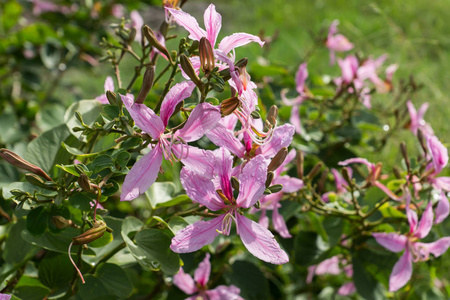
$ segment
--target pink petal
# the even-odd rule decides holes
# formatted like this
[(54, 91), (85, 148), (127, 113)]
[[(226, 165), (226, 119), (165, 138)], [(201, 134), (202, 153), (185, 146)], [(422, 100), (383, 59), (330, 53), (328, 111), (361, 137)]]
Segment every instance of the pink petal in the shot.
[(336, 34), (336, 35), (329, 37), (326, 42), (326, 46), (330, 49), (334, 51), (341, 52), (349, 51), (349, 50), (353, 49), (354, 45), (344, 36), (340, 34)]
[(393, 270), (390, 276), (389, 285), (389, 291), (394, 292), (398, 290), (404, 286), (410, 280), (412, 273), (412, 258), (410, 253), (407, 249), (394, 266)]
[(157, 178), (162, 161), (162, 153), (159, 143), (153, 149), (139, 160), (134, 165), (126, 176), (122, 187), (121, 200), (130, 200), (134, 199), (147, 190), (154, 182)]
[(214, 48), (217, 37), (219, 32), (221, 28), (222, 22), (221, 16), (220, 14), (216, 12), (214, 4), (210, 4), (208, 8), (205, 10), (204, 15), (204, 22), (207, 34), (207, 38), (211, 44), (212, 48)]
[(280, 93), (281, 98), (284, 104), (285, 104), (289, 106), (299, 105), (303, 103), (306, 99), (306, 97), (300, 96), (297, 97), (293, 99), (288, 99), (286, 96), (287, 90), (285, 89), (283, 89)]
[(192, 92), (195, 88), (195, 84), (191, 81), (184, 81), (173, 86), (169, 91), (165, 97), (161, 105), (161, 110), (160, 115), (161, 119), (165, 126), (167, 126), (169, 120), (178, 104), (185, 99), (191, 96)]
[(373, 237), (375, 238), (378, 243), (390, 251), (395, 252), (399, 252), (406, 248), (407, 239), (404, 235), (400, 235), (396, 233), (372, 233)]
[(437, 207), (435, 211), (435, 222), (436, 224), (440, 223), (446, 219), (449, 214), (450, 211), (450, 207), (449, 202), (447, 197), (443, 191), (441, 191), (440, 199), (439, 199)]
[(274, 183), (283, 185), (283, 187), (282, 191), (285, 193), (291, 193), (296, 192), (301, 189), (304, 185), (303, 180), (285, 175), (277, 178), (276, 177), (276, 182), (274, 179)]
[(213, 106), (208, 103), (201, 103), (196, 106), (190, 115), (189, 118), (183, 128), (175, 133), (175, 136), (181, 136), (186, 142), (195, 141), (201, 138), (206, 132), (210, 130), (220, 121), (221, 115), (218, 107)]
[(240, 292), (240, 289), (233, 285), (232, 285), (228, 287), (223, 285), (219, 285), (221, 286), (218, 286), (214, 289), (205, 291), (206, 297), (202, 299), (219, 300), (243, 300), (243, 298), (239, 296)]
[(398, 201), (400, 201), (402, 198), (398, 196), (394, 193), (386, 186), (382, 184), (382, 183), (378, 181), (374, 181), (373, 184), (375, 186), (379, 188), (387, 195), (393, 200)]
[(243, 145), (239, 139), (235, 137), (233, 131), (229, 130), (225, 126), (221, 124), (217, 124), (214, 128), (207, 132), (206, 135), (214, 144), (220, 147), (224, 147), (237, 156), (243, 158), (245, 154), (245, 149)]
[(196, 19), (189, 14), (180, 10), (178, 10), (166, 7), (165, 9), (170, 12), (173, 18), (179, 25), (183, 27), (190, 33), (189, 38), (193, 40), (197, 40), (199, 41), (202, 37), (206, 37), (206, 31), (200, 28), (198, 23)]
[(450, 237), (445, 237), (431, 243), (421, 243), (419, 242), (415, 243), (416, 249), (421, 249), (421, 252), (426, 251), (424, 252), (431, 253), (436, 257), (440, 256), (446, 252), (450, 246)]
[(311, 265), (313, 266), (309, 266), (308, 268), (306, 282), (307, 284), (311, 284), (314, 276), (315, 274), (316, 265)]
[(304, 131), (301, 123), (299, 106), (292, 106), (291, 113), (291, 115), (289, 121), (295, 128), (295, 132), (298, 134), (302, 134)]
[(329, 274), (338, 275), (342, 273), (342, 272), (339, 265), (339, 258), (338, 256), (334, 256), (330, 258), (322, 261), (322, 262), (317, 265), (315, 272), (316, 275), (320, 275)]
[(175, 156), (178, 157), (185, 166), (199, 174), (201, 174), (206, 177), (212, 177), (214, 170), (214, 162), (215, 158), (212, 152), (195, 147), (183, 144), (173, 144), (171, 149)]
[(448, 192), (450, 192), (450, 177), (438, 177), (434, 179), (434, 184), (438, 186), (440, 190), (441, 189), (442, 189)]
[(269, 224), (269, 219), (266, 214), (266, 209), (261, 209), (261, 213), (260, 218), (258, 223), (265, 228), (268, 228)]
[(233, 49), (247, 44), (251, 42), (257, 42), (261, 47), (263, 46), (265, 42), (262, 42), (261, 39), (257, 36), (246, 33), (235, 33), (222, 39), (218, 47), (220, 51), (224, 52), (223, 53), (227, 54)]
[(231, 176), (232, 166), (233, 162), (233, 158), (228, 151), (224, 148), (220, 148), (214, 152), (216, 157), (214, 169), (220, 180), (220, 185), (223, 192), (226, 197), (231, 200), (233, 198), (233, 194), (230, 180)]
[(225, 216), (225, 214), (208, 221), (199, 221), (190, 225), (179, 231), (177, 233), (173, 239), (170, 246), (171, 250), (177, 253), (186, 253), (193, 252), (200, 249), (204, 246), (212, 243), (219, 233), (217, 230), (222, 230), (222, 222)]
[(283, 238), (290, 238), (292, 237), (288, 230), (285, 222), (283, 217), (279, 214), (278, 209), (279, 208), (275, 206), (273, 210), (272, 216), (272, 220), (274, 228)]
[(144, 24), (143, 18), (142, 17), (139, 13), (138, 11), (134, 10), (130, 12), (130, 18), (132, 22), (132, 26), (136, 29), (136, 33), (135, 40), (136, 41), (140, 43), (142, 39), (142, 27)]
[(421, 218), (418, 224), (416, 231), (414, 232), (414, 236), (418, 237), (420, 239), (426, 237), (429, 233), (432, 227), (433, 223), (433, 217), (434, 217), (432, 208), (432, 204), (433, 203), (429, 202), (424, 212), (423, 213)]
[(367, 159), (361, 158), (350, 158), (352, 159), (348, 159), (340, 162), (337, 164), (341, 166), (346, 166), (353, 163), (359, 163), (363, 164), (367, 166), (370, 172), (374, 167), (374, 164), (369, 162)]
[(338, 293), (339, 295), (344, 296), (348, 296), (356, 292), (356, 288), (353, 282), (347, 282), (339, 288)]
[(190, 199), (205, 206), (211, 210), (216, 211), (221, 210), (225, 206), (223, 202), (217, 195), (216, 191), (212, 182), (210, 178), (203, 177), (202, 175), (191, 170), (187, 168), (183, 168), (180, 173), (180, 180), (182, 185)]
[(121, 95), (121, 98), (125, 106), (138, 127), (145, 131), (147, 133), (154, 139), (158, 139), (164, 131), (165, 127), (160, 117), (156, 115), (153, 111), (144, 104), (134, 104), (133, 100), (130, 97)]
[(397, 64), (392, 64), (387, 67), (385, 72), (386, 74), (386, 80), (390, 82), (391, 82), (394, 74), (398, 68), (400, 66)]
[(197, 288), (193, 279), (190, 275), (185, 273), (181, 266), (179, 272), (175, 275), (173, 277), (173, 282), (175, 286), (176, 286), (185, 293), (189, 295), (190, 295), (198, 291), (198, 288)]
[(194, 274), (194, 278), (197, 283), (198, 284), (204, 287), (205, 287), (209, 280), (211, 268), (210, 260), (210, 255), (211, 254), (207, 253), (204, 259), (199, 265)]
[(405, 191), (406, 204), (405, 209), (408, 221), (410, 228), (410, 233), (412, 233), (415, 231), (417, 227), (418, 219), (417, 213), (410, 208), (411, 199), (411, 195), (408, 188)]
[(443, 168), (447, 165), (449, 159), (448, 152), (447, 148), (442, 144), (436, 136), (429, 136), (427, 139), (427, 145), (432, 157), (434, 167), (435, 171), (436, 174), (440, 173)]
[(277, 127), (274, 131), (272, 139), (271, 138), (270, 142), (260, 147), (262, 155), (266, 158), (270, 158), (276, 155), (279, 150), (284, 147), (288, 147), (291, 143), (295, 132), (295, 127), (290, 124), (286, 124)]
[(358, 59), (353, 55), (348, 55), (344, 60), (338, 59), (338, 64), (341, 69), (342, 74), (342, 78), (344, 82), (348, 84), (352, 82), (354, 79), (356, 75), (359, 64)]
[(262, 155), (257, 155), (245, 165), (239, 178), (240, 185), (239, 190), (239, 195), (236, 201), (239, 207), (248, 208), (254, 205), (263, 195), (265, 188), (265, 184), (267, 177), (267, 168), (268, 164)]
[(260, 225), (243, 216), (236, 214), (236, 217), (238, 232), (244, 245), (248, 251), (261, 260), (274, 264), (283, 264), (289, 261), (288, 255), (279, 246), (271, 232)]
[(297, 91), (300, 95), (304, 93), (305, 89), (305, 82), (308, 77), (307, 63), (304, 63), (300, 65), (296, 74), (296, 89)]
[(112, 91), (114, 91), (115, 87), (114, 86), (114, 82), (112, 77), (110, 76), (108, 76), (105, 81), (104, 86), (104, 90), (105, 92), (109, 90)]

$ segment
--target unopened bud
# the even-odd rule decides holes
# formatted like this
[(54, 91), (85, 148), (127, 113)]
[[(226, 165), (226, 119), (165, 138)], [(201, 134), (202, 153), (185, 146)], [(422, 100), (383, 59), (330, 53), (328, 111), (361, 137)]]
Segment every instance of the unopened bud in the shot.
[(403, 157), (404, 158), (407, 169), (408, 170), (410, 170), (410, 161), (408, 156), (406, 144), (403, 142), (401, 142), (400, 147), (401, 152)]
[(254, 206), (256, 209), (260, 209), (261, 208), (261, 204), (259, 199), (254, 205)]
[(79, 186), (85, 191), (87, 192), (91, 192), (95, 190), (94, 189), (91, 184), (87, 175), (83, 173), (82, 173), (79, 178), (78, 181)]
[(274, 177), (274, 173), (270, 171), (269, 173), (268, 171), (267, 178), (265, 183), (265, 187), (268, 188), (272, 182)]
[(403, 179), (403, 177), (401, 173), (401, 172), (398, 167), (394, 166), (393, 171), (394, 174), (397, 179)]
[(237, 178), (233, 176), (231, 178), (231, 183), (232, 187), (235, 191), (239, 191), (240, 185), (240, 184)]
[(143, 79), (143, 83), (140, 91), (139, 94), (136, 99), (135, 102), (136, 103), (142, 104), (153, 86), (153, 84), (155, 76), (155, 70), (154, 66), (148, 66), (144, 74)]
[(319, 194), (321, 194), (324, 188), (326, 180), (327, 180), (328, 173), (329, 173), (328, 169), (325, 169), (322, 173), (318, 183), (317, 190)]
[(73, 242), (73, 245), (78, 245), (87, 244), (100, 238), (101, 238), (107, 229), (106, 223), (102, 221), (96, 221), (96, 222), (93, 227), (82, 234), (76, 237), (72, 238)]
[(350, 186), (352, 185), (352, 181), (348, 170), (345, 166), (341, 171), (341, 173), (344, 179), (348, 184)]
[(272, 192), (270, 193), (276, 193), (281, 191), (283, 187), (283, 185), (279, 184), (275, 184), (277, 185), (273, 185), (267, 188)]
[(132, 28), (131, 28), (129, 33), (129, 37), (127, 41), (128, 44), (131, 44), (134, 40), (136, 36), (137, 32), (137, 31), (134, 27)]
[(417, 132), (417, 136), (420, 144), (425, 155), (428, 152), (426, 140), (422, 130), (420, 129), (418, 129)]
[(45, 186), (45, 181), (39, 176), (38, 176), (35, 174), (34, 174), (29, 173), (25, 174), (25, 177), (28, 182), (36, 186), (47, 188), (46, 184)]
[(232, 97), (222, 101), (222, 102), (220, 105), (220, 110), (222, 117), (227, 116), (233, 113), (241, 104), (240, 99), (239, 101), (238, 97)]
[(61, 216), (53, 216), (51, 220), (53, 224), (56, 228), (61, 229), (69, 227), (74, 227), (74, 224), (72, 220), (68, 220)]
[(284, 161), (288, 153), (288, 151), (286, 147), (282, 147), (272, 159), (269, 165), (268, 166), (268, 171), (274, 171), (280, 167)]
[(319, 173), (321, 169), (323, 164), (320, 162), (318, 162), (312, 169), (307, 176), (311, 181), (318, 173)]
[(156, 37), (155, 33), (151, 30), (151, 28), (146, 25), (144, 25), (142, 29), (142, 31), (147, 39), (151, 45), (157, 49), (162, 53), (170, 60), (171, 60), (171, 58), (170, 54), (166, 48), (160, 43)]
[(112, 91), (108, 90), (106, 91), (106, 95), (108, 102), (112, 105), (117, 105), (117, 94)]
[(202, 85), (202, 83), (195, 70), (191, 62), (187, 56), (183, 54), (181, 55), (180, 56), (180, 63), (181, 67), (188, 77), (199, 87), (203, 86)]
[(42, 177), (49, 181), (53, 181), (47, 173), (37, 166), (25, 160), (18, 155), (11, 151), (7, 149), (2, 148), (1, 150), (0, 148), (0, 157), (1, 157), (6, 161), (12, 165), (18, 168), (25, 170)]
[[(268, 119), (272, 118), (276, 120), (277, 118), (278, 113), (278, 109), (277, 106), (273, 105), (272, 105), (267, 115), (267, 119)], [(273, 123), (272, 125), (274, 125)]]
[(297, 153), (296, 164), (298, 177), (299, 179), (303, 179), (304, 173), (304, 155), (302, 151), (300, 150), (298, 150)]
[(210, 42), (205, 38), (207, 37), (203, 37), (200, 39), (199, 48), (199, 52), (201, 67), (205, 74), (209, 73), (214, 69), (215, 65), (215, 59), (213, 50)]

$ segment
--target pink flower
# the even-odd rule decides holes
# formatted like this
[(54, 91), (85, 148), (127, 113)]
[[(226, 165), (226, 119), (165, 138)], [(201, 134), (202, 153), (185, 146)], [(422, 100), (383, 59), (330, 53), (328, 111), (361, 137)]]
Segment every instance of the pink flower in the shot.
[(10, 300), (12, 296), (13, 295), (7, 294), (0, 294), (0, 300)]
[(378, 180), (381, 174), (381, 164), (376, 165), (370, 162), (363, 158), (353, 158), (337, 163), (341, 166), (347, 166), (348, 164), (355, 163), (360, 163), (366, 165), (368, 169), (369, 173), (369, 174), (366, 180), (368, 185), (369, 184), (378, 187), (392, 199), (398, 201), (402, 198), (396, 195), (384, 185), (380, 182)]
[(72, 7), (71, 7), (60, 5), (55, 4), (50, 1), (38, 0), (32, 0), (33, 4), (33, 14), (35, 15), (39, 15), (43, 13), (50, 12), (59, 12), (63, 14), (68, 14), (73, 12), (77, 10), (77, 6), (76, 5), (72, 5)]
[(374, 233), (372, 234), (378, 243), (388, 250), (396, 253), (405, 250), (403, 254), (395, 265), (391, 274), (389, 284), (389, 290), (392, 292), (396, 291), (403, 287), (409, 280), (412, 274), (412, 262), (425, 261), (429, 260), (429, 255), (432, 254), (437, 257), (445, 253), (450, 246), (450, 237), (445, 237), (431, 243), (422, 243), (418, 241), (427, 236), (432, 227), (433, 221), (433, 214), (431, 201), (427, 206), (419, 222), (416, 212), (410, 209), (410, 201), (411, 197), (409, 192), (406, 197), (406, 213), (410, 228), (409, 233), (402, 235), (395, 233)]
[[(336, 194), (343, 194), (347, 193), (346, 185), (347, 187), (348, 185), (339, 171), (333, 168), (332, 167), (331, 172), (333, 174), (335, 181), (336, 190)], [(331, 191), (326, 193), (322, 195), (322, 199), (326, 202), (329, 202), (329, 193), (335, 193)], [(349, 174), (350, 178), (352, 177), (352, 173), (353, 173), (352, 169), (350, 167), (346, 167)], [(348, 201), (348, 198), (344, 200)]]
[(334, 66), (335, 60), (335, 52), (343, 52), (351, 50), (354, 46), (346, 37), (341, 34), (338, 34), (337, 25), (338, 27), (339, 22), (338, 20), (334, 20), (331, 24), (329, 28), (329, 30), (326, 42), (326, 47), (328, 47), (330, 51), (330, 64)]
[[(97, 100), (101, 103), (104, 104), (109, 104), (109, 102), (107, 98), (106, 93), (108, 90), (113, 91), (114, 91), (115, 88), (113, 78), (110, 76), (108, 76), (105, 81), (104, 86), (104, 88), (105, 94), (103, 94), (95, 98)], [(133, 95), (130, 94), (126, 96), (130, 96), (134, 99)]]
[(206, 177), (187, 168), (183, 168), (180, 175), (181, 182), (188, 196), (193, 200), (213, 211), (224, 211), (220, 216), (208, 221), (199, 221), (179, 231), (173, 239), (170, 247), (174, 252), (181, 253), (193, 252), (213, 242), (219, 234), (229, 235), (233, 219), (236, 223), (236, 230), (248, 251), (258, 258), (267, 262), (275, 264), (282, 264), (289, 261), (287, 254), (281, 249), (271, 232), (257, 223), (241, 215), (244, 209), (252, 207), (263, 195), (267, 173), (267, 162), (262, 155), (258, 155), (247, 163), (243, 168), (241, 173), (237, 175), (239, 183), (239, 194), (236, 200), (233, 196), (231, 181), (233, 158), (225, 149), (219, 148), (215, 153), (214, 179)]
[(131, 26), (136, 29), (136, 33), (135, 40), (136, 41), (140, 43), (142, 39), (142, 27), (144, 24), (143, 18), (142, 17), (139, 13), (138, 11), (134, 10), (130, 12), (130, 18), (132, 23)]
[(422, 105), (417, 112), (414, 106), (410, 100), (408, 100), (406, 104), (408, 109), (411, 121), (409, 127), (412, 132), (416, 135), (417, 135), (418, 128), (419, 129), (421, 129), (425, 136), (429, 135), (433, 135), (433, 130), (429, 124), (423, 119), (423, 117), (425, 113), (428, 108), (428, 104), (427, 102), (423, 104)]
[(181, 160), (183, 164), (194, 170), (207, 174), (212, 173), (208, 169), (208, 163), (202, 163), (212, 158), (203, 150), (193, 147), (187, 145), (187, 142), (195, 141), (199, 139), (220, 120), (220, 113), (218, 108), (213, 106), (208, 103), (201, 103), (195, 107), (183, 128), (174, 132), (170, 131), (166, 132), (166, 126), (176, 107), (180, 102), (190, 96), (195, 86), (192, 82), (183, 82), (173, 86), (165, 97), (161, 106), (161, 111), (160, 116), (156, 115), (150, 108), (143, 104), (134, 103), (130, 97), (122, 96), (122, 100), (125, 106), (138, 127), (150, 135), (156, 143), (151, 151), (140, 159), (133, 167), (125, 178), (122, 188), (121, 200), (131, 200), (143, 193), (151, 186), (156, 179), (159, 172), (163, 156), (168, 160), (172, 160), (172, 158), (177, 158)]
[(204, 259), (199, 265), (194, 274), (194, 279), (188, 274), (184, 273), (184, 271), (181, 267), (178, 273), (173, 278), (173, 283), (181, 290), (187, 294), (192, 296), (187, 299), (200, 300), (200, 299), (207, 300), (213, 299), (222, 300), (243, 300), (243, 298), (239, 296), (240, 292), (240, 289), (234, 285), (228, 286), (221, 285), (209, 291), (207, 285), (210, 276), (211, 266), (209, 259), (210, 257), (209, 252)]

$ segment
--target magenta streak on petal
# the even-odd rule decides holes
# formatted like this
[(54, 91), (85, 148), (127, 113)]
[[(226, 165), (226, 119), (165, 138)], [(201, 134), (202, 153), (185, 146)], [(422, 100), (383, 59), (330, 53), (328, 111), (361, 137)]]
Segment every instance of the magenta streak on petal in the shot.
[(224, 147), (237, 156), (243, 158), (245, 154), (245, 149), (239, 139), (234, 136), (233, 131), (229, 130), (223, 125), (219, 123), (212, 129), (206, 133), (206, 136), (216, 145), (220, 147)]
[(208, 8), (205, 10), (204, 15), (204, 22), (207, 34), (207, 38), (211, 45), (213, 49), (215, 45), (215, 44), (218, 34), (220, 31), (222, 23), (222, 19), (220, 14), (216, 12), (214, 4), (210, 4)]

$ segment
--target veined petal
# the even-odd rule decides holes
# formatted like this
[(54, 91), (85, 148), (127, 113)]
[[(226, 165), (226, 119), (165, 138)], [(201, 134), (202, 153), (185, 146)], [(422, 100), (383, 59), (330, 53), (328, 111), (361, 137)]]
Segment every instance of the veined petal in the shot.
[(447, 148), (442, 144), (436, 136), (429, 136), (427, 139), (427, 145), (432, 157), (432, 159), (435, 171), (436, 174), (440, 173), (443, 168), (447, 165), (449, 159), (448, 152)]
[(435, 222), (436, 224), (440, 223), (446, 219), (449, 214), (450, 210), (449, 202), (447, 198), (447, 197), (443, 191), (441, 191), (440, 199), (439, 199), (437, 207), (435, 211)]
[(171, 250), (177, 253), (186, 253), (193, 252), (200, 249), (204, 246), (212, 243), (219, 233), (217, 230), (222, 230), (222, 222), (226, 214), (220, 216), (209, 221), (199, 221), (190, 225), (179, 231), (177, 233), (173, 239), (170, 246)]
[(282, 250), (277, 242), (271, 232), (260, 225), (243, 216), (236, 214), (236, 219), (238, 232), (244, 245), (248, 251), (261, 260), (274, 264), (283, 264), (288, 262), (289, 258), (285, 251)]
[(225, 126), (219, 123), (212, 129), (206, 133), (206, 136), (216, 145), (220, 147), (224, 147), (237, 156), (241, 158), (245, 156), (245, 150), (244, 146), (239, 139), (235, 137), (233, 132), (225, 127)]
[(304, 63), (300, 65), (296, 74), (296, 89), (297, 91), (300, 95), (304, 93), (304, 88), (305, 82), (308, 77), (307, 63)]
[(412, 233), (416, 230), (418, 221), (418, 218), (417, 213), (410, 208), (411, 199), (411, 195), (408, 188), (405, 190), (405, 194), (406, 204), (405, 209), (410, 229), (410, 233)]
[(390, 251), (395, 252), (399, 252), (406, 248), (406, 245), (407, 239), (404, 235), (400, 235), (396, 233), (372, 233), (373, 236), (379, 244)]
[(114, 91), (115, 87), (114, 86), (114, 82), (112, 77), (110, 76), (108, 76), (105, 81), (104, 86), (104, 90), (105, 92), (109, 90), (112, 91)]
[(126, 176), (122, 187), (121, 200), (133, 200), (141, 194), (145, 192), (154, 182), (157, 178), (162, 161), (162, 153), (159, 143), (150, 152), (137, 161)]
[(174, 144), (171, 148), (175, 156), (179, 158), (184, 165), (191, 170), (206, 177), (212, 177), (214, 170), (214, 162), (215, 158), (212, 152), (195, 147), (183, 144)]
[(207, 283), (209, 280), (211, 268), (210, 259), (210, 255), (211, 254), (207, 253), (204, 259), (199, 265), (194, 274), (194, 278), (197, 283), (204, 287), (205, 287)]
[(293, 106), (292, 106), (290, 119), (289, 120), (291, 124), (295, 127), (295, 132), (298, 134), (302, 134), (304, 131), (301, 123), (299, 106), (295, 106), (297, 105)]
[(227, 54), (233, 49), (247, 44), (251, 42), (257, 42), (261, 47), (263, 46), (265, 42), (261, 41), (261, 39), (257, 36), (246, 33), (235, 33), (222, 39), (218, 47), (220, 51), (225, 52), (223, 53)]
[(189, 274), (185, 273), (181, 266), (179, 272), (175, 275), (173, 277), (173, 282), (175, 286), (176, 286), (185, 293), (189, 295), (190, 295), (198, 291), (198, 288), (197, 288), (193, 279)]
[(280, 176), (275, 179), (277, 180), (274, 180), (274, 183), (283, 185), (283, 187), (282, 191), (285, 193), (292, 193), (297, 191), (301, 189), (304, 185), (303, 180), (285, 175), (284, 176)]
[(138, 127), (147, 133), (154, 139), (158, 139), (164, 131), (165, 127), (160, 117), (154, 113), (154, 111), (149, 108), (144, 104), (134, 104), (133, 100), (130, 97), (121, 95), (121, 98), (125, 106)]
[(283, 238), (290, 238), (292, 237), (287, 228), (284, 218), (279, 214), (277, 205), (275, 206), (273, 210), (272, 216), (272, 220), (274, 228)]
[(193, 171), (187, 168), (183, 168), (180, 173), (180, 180), (182, 185), (185, 190), (187, 195), (194, 201), (205, 206), (211, 210), (216, 211), (221, 210), (225, 206), (222, 200), (218, 197), (213, 183), (210, 178), (204, 177), (200, 174)]
[(269, 219), (266, 214), (266, 209), (261, 209), (261, 213), (260, 218), (258, 222), (259, 224), (265, 228), (268, 228), (269, 224)]
[(167, 126), (169, 120), (178, 104), (185, 99), (191, 96), (192, 92), (195, 88), (195, 84), (191, 81), (184, 81), (173, 86), (169, 91), (165, 97), (161, 105), (161, 109), (160, 116), (162, 121), (165, 126)]
[(200, 40), (202, 37), (206, 37), (206, 31), (200, 28), (198, 23), (196, 19), (189, 14), (180, 10), (178, 10), (166, 7), (165, 9), (170, 12), (173, 17), (173, 18), (179, 25), (183, 27), (190, 33), (189, 38), (193, 40)]
[(404, 286), (410, 280), (412, 273), (412, 257), (409, 251), (405, 250), (404, 254), (400, 257), (399, 261), (395, 264), (392, 272), (390, 276), (389, 285), (389, 291), (394, 292), (398, 290)]
[(417, 227), (416, 231), (414, 232), (414, 236), (419, 237), (417, 238), (421, 239), (427, 236), (432, 228), (434, 215), (433, 216), (432, 204), (430, 201), (422, 215)]
[(450, 246), (450, 237), (445, 237), (431, 243), (424, 243), (416, 242), (415, 245), (416, 249), (422, 249), (421, 251), (425, 250), (427, 253), (431, 253), (436, 257), (438, 257), (445, 253)]
[(196, 106), (190, 115), (189, 118), (183, 128), (175, 133), (175, 136), (181, 136), (186, 142), (195, 141), (201, 138), (204, 134), (215, 126), (219, 121), (221, 117), (220, 113), (219, 108), (212, 105), (208, 103), (201, 103)]
[(279, 150), (284, 147), (288, 147), (291, 143), (295, 132), (295, 127), (290, 124), (285, 124), (278, 127), (274, 130), (272, 140), (271, 138), (270, 142), (260, 147), (262, 155), (267, 158), (270, 158), (276, 155)]
[(239, 190), (239, 195), (236, 201), (239, 207), (248, 208), (254, 205), (263, 195), (265, 188), (265, 184), (267, 177), (267, 168), (268, 164), (262, 155), (257, 155), (245, 165), (239, 178), (240, 185)]
[(208, 8), (205, 10), (204, 15), (204, 22), (207, 34), (206, 36), (210, 43), (212, 47), (213, 48), (214, 48), (216, 40), (222, 24), (222, 19), (220, 14), (216, 12), (215, 6), (211, 3)]
[(222, 190), (224, 194), (228, 199), (232, 199), (233, 197), (232, 189), (230, 179), (231, 179), (231, 175), (233, 160), (233, 158), (228, 151), (224, 148), (220, 148), (215, 151), (215, 164), (214, 171), (218, 176), (220, 180), (220, 185)]

